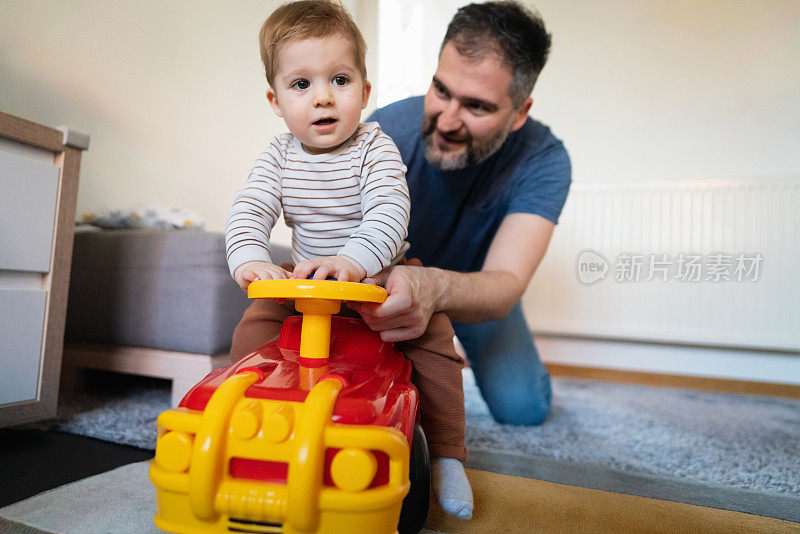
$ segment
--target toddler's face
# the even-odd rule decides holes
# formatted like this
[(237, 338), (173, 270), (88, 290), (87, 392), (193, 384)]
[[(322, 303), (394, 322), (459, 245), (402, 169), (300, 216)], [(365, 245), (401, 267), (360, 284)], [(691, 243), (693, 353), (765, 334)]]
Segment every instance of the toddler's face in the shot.
[(363, 79), (356, 64), (352, 45), (341, 37), (333, 36), (324, 38), (303, 40), (286, 44), (278, 55), (278, 66), (273, 87), (268, 88), (267, 97), (275, 113), (282, 117), (290, 131), (309, 153), (322, 153), (331, 151), (338, 147), (354, 133), (360, 122), (361, 111), (366, 107), (370, 91), (370, 84)]

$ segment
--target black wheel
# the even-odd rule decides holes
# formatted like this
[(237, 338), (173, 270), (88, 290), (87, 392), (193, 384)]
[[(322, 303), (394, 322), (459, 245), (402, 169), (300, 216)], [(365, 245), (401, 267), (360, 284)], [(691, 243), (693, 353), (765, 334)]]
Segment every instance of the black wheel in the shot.
[(398, 528), (399, 534), (417, 534), (423, 527), (428, 516), (431, 486), (431, 475), (430, 458), (426, 438), (420, 424), (416, 422), (415, 426), (410, 458), (409, 475), (411, 486), (408, 494), (403, 501)]

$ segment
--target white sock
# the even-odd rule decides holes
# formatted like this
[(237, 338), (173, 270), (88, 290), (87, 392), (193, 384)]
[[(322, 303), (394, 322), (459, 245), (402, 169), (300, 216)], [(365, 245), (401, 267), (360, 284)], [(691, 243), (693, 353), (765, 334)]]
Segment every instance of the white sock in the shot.
[(464, 471), (463, 465), (460, 461), (450, 458), (433, 458), (432, 463), (432, 469), (433, 487), (442, 508), (447, 514), (463, 519), (471, 519), (473, 508), (473, 497), (471, 487)]

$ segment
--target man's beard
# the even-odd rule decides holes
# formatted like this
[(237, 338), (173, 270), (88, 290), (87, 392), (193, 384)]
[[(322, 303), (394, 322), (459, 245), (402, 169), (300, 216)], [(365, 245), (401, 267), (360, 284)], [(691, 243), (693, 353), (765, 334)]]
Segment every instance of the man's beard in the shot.
[(491, 137), (481, 144), (475, 144), (473, 139), (467, 130), (465, 141), (465, 149), (455, 153), (444, 152), (438, 147), (435, 137), (438, 115), (434, 116), (423, 115), (422, 136), (424, 143), (426, 161), (434, 166), (446, 171), (460, 170), (483, 162), (498, 150), (506, 140), (513, 122), (513, 116), (509, 118), (508, 124), (494, 133)]

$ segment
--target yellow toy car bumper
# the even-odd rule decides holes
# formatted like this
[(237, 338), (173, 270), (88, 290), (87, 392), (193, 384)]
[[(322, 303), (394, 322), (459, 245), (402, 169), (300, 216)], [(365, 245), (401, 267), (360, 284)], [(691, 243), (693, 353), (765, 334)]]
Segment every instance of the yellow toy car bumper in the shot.
[[(203, 412), (179, 408), (159, 415), (156, 455), (150, 469), (150, 479), (156, 488), (157, 512), (154, 519), (157, 526), (164, 531), (189, 534), (214, 532), (295, 533), (395, 533), (403, 500), (409, 490), (409, 446), (402, 432), (390, 427), (349, 425), (331, 422), (331, 415), (342, 383), (334, 378), (325, 378), (315, 385), (303, 402), (244, 397), (245, 392), (258, 378), (257, 372), (242, 372), (227, 379), (213, 394)], [(259, 480), (234, 476), (232, 467), (236, 461), (254, 462), (258, 465), (286, 466), (286, 480)], [(376, 487), (371, 487), (377, 468), (376, 452), (388, 460), (388, 482)], [(335, 485), (325, 485), (325, 451), (338, 449), (330, 465), (329, 478)]]

